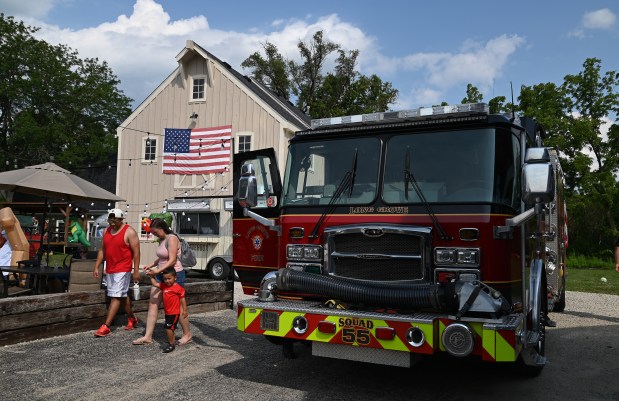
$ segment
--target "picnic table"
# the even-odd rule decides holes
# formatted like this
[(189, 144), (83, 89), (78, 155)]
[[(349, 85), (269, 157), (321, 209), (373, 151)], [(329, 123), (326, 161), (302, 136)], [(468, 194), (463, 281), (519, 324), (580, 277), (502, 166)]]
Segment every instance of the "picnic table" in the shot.
[(24, 274), (30, 276), (27, 281), (27, 285), (32, 285), (33, 294), (44, 294), (47, 290), (47, 279), (51, 277), (64, 277), (68, 276), (69, 272), (68, 270), (60, 267), (48, 266), (28, 266), (20, 265), (18, 266), (4, 266), (0, 267), (3, 272), (16, 273), (20, 275)]

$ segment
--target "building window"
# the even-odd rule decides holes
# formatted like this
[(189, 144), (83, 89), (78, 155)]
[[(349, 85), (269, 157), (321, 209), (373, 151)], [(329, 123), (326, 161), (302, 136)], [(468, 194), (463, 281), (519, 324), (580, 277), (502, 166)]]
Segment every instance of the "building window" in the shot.
[(186, 213), (188, 212), (181, 213), (177, 213), (178, 230), (177, 230), (180, 235), (219, 235), (219, 223), (218, 214), (214, 213)]
[(192, 100), (196, 101), (201, 100), (205, 100), (205, 87), (206, 79), (202, 77), (194, 77), (193, 79), (192, 90)]
[(142, 138), (142, 149), (143, 147), (142, 156), (142, 163), (157, 163), (157, 139), (149, 136)]
[(252, 150), (252, 135), (250, 134), (238, 134), (237, 137), (237, 153), (247, 152)]

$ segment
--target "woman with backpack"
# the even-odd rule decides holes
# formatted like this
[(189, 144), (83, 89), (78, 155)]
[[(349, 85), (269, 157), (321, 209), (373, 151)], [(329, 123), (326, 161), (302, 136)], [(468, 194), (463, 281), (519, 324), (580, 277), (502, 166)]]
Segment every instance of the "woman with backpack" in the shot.
[[(170, 229), (165, 221), (159, 217), (152, 220), (150, 227), (151, 233), (159, 239), (159, 245), (156, 252), (157, 258), (152, 264), (144, 268), (145, 273), (159, 282), (163, 282), (162, 273), (166, 268), (173, 267), (177, 273), (176, 282), (180, 285), (184, 287), (185, 281), (185, 272), (179, 258), (181, 253), (180, 240)], [(153, 285), (150, 295), (145, 333), (142, 337), (132, 342), (133, 345), (145, 345), (153, 343), (153, 334), (162, 298), (161, 290)], [(180, 324), (183, 330), (183, 334), (181, 338), (177, 343), (181, 346), (192, 341), (192, 336), (190, 332), (188, 317), (180, 317)]]

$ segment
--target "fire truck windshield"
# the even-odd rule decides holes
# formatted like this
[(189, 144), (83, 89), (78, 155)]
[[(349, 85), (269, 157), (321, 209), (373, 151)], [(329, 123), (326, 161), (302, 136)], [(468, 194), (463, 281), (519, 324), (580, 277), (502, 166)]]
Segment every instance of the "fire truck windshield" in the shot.
[[(354, 187), (336, 200), (337, 205), (365, 205), (381, 201), (386, 204), (422, 204), (417, 192), (405, 184), (405, 169), (410, 168), (423, 195), (429, 203), (499, 203), (518, 208), (520, 192), (520, 145), (517, 137), (507, 130), (491, 128), (478, 129), (390, 134), (383, 137), (349, 137), (327, 140), (293, 142), (290, 147), (285, 174), (283, 204), (287, 206), (305, 205), (327, 205), (346, 172), (350, 170), (352, 157), (357, 153), (358, 160)], [(381, 158), (385, 160), (381, 171)], [(405, 166), (408, 159), (410, 166)]]

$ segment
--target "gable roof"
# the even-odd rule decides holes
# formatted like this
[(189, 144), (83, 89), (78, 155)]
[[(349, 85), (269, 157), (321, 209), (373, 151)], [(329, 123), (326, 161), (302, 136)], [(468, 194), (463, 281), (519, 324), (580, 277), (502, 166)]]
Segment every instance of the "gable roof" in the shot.
[(242, 85), (250, 92), (254, 94), (268, 105), (286, 120), (301, 127), (310, 128), (311, 118), (295, 106), (289, 101), (277, 95), (272, 91), (263, 85), (249, 77), (240, 73), (231, 67), (228, 63), (221, 60), (197, 44), (192, 40), (187, 40), (185, 48), (176, 56), (179, 66), (146, 98), (122, 124), (124, 127), (147, 106), (179, 73), (182, 73), (182, 59), (186, 56), (192, 54), (197, 54), (205, 60), (210, 60), (222, 67), (222, 69), (229, 73)]
[(247, 76), (240, 73), (231, 67), (228, 63), (221, 60), (200, 46), (192, 40), (188, 40), (185, 48), (177, 57), (178, 62), (191, 50), (201, 55), (204, 59), (209, 59), (221, 66), (229, 72), (241, 83), (246, 86), (247, 89), (255, 94), (289, 121), (295, 121), (300, 125), (309, 127), (312, 119), (304, 113), (289, 101), (277, 95), (272, 91), (256, 81)]

